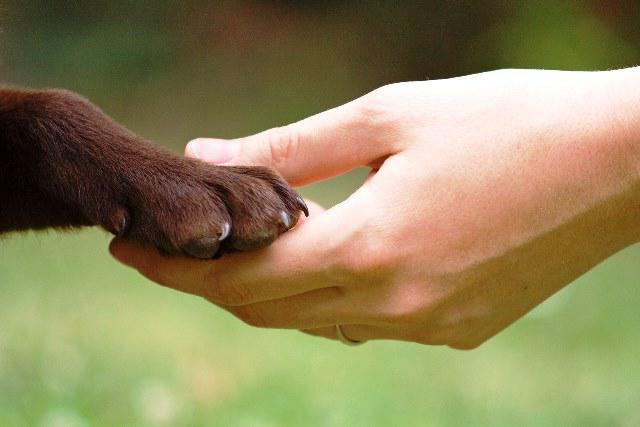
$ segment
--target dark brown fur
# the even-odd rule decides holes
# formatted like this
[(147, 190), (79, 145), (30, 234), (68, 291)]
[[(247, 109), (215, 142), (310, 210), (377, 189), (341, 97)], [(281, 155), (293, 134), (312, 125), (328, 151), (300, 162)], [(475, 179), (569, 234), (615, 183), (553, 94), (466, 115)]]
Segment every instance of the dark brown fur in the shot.
[(114, 234), (144, 244), (155, 246), (165, 253), (207, 258), (218, 256), (227, 251), (254, 249), (268, 244), (295, 224), (301, 210), (307, 212), (304, 203), (282, 179), (269, 169), (260, 167), (220, 167), (181, 157), (142, 139), (118, 124), (85, 99), (73, 93), (59, 90), (31, 91), (0, 89), (0, 233), (52, 227), (63, 228), (97, 225)]

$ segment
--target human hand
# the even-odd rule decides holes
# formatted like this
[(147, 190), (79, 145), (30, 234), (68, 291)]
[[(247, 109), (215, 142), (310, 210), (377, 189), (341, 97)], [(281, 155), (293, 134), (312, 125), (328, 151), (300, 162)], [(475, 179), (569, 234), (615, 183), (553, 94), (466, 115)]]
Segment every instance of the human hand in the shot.
[(640, 140), (639, 70), (597, 73), (509, 70), (438, 81), (401, 83), (386, 86), (349, 103), (294, 124), (235, 141), (197, 140), (189, 145), (186, 153), (208, 161), (271, 166), (295, 186), (334, 176), (362, 165), (373, 169), (365, 183), (345, 201), (326, 211), (312, 204), (311, 216), (267, 248), (251, 253), (237, 253), (212, 262), (163, 257), (153, 249), (134, 246), (117, 239), (111, 245), (112, 255), (154, 281), (169, 287), (202, 296), (253, 326), (300, 329), (312, 335), (336, 338), (335, 324), (341, 324), (345, 335), (353, 340), (393, 339), (463, 348), (475, 348), (611, 254), (640, 240), (640, 205), (638, 180)]

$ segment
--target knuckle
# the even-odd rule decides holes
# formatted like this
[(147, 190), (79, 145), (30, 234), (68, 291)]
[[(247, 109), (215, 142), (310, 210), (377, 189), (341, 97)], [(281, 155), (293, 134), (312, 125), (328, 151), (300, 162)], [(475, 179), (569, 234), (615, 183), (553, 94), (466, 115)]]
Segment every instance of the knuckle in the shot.
[(368, 239), (355, 237), (350, 243), (345, 244), (337, 248), (335, 256), (332, 256), (333, 261), (331, 265), (332, 275), (338, 278), (351, 279), (359, 281), (366, 280), (385, 281), (390, 279), (396, 269), (397, 261), (395, 258), (394, 252), (387, 247), (374, 242), (368, 243)]
[(224, 305), (232, 306), (248, 304), (252, 301), (253, 294), (249, 288), (240, 284), (231, 282), (224, 282), (218, 279), (212, 280), (210, 279), (206, 281), (211, 285), (208, 287), (207, 298), (217, 303)]
[(301, 138), (299, 132), (292, 126), (283, 126), (267, 131), (267, 142), (268, 152), (265, 153), (269, 160), (269, 164), (273, 169), (279, 170), (283, 166), (295, 159), (299, 148)]
[(415, 290), (412, 286), (399, 290), (395, 290), (395, 295), (387, 299), (386, 308), (382, 311), (386, 322), (396, 325), (411, 326), (428, 325), (428, 327), (422, 331), (430, 337), (433, 332), (440, 331), (438, 320), (434, 314), (434, 308), (430, 303), (430, 299), (425, 299), (423, 293)]
[(363, 125), (374, 129), (387, 130), (396, 126), (398, 120), (397, 108), (394, 108), (393, 101), (397, 94), (397, 89), (399, 84), (390, 84), (376, 89), (360, 98), (358, 105), (359, 118), (364, 122)]
[[(407, 101), (414, 95), (415, 89), (408, 83), (393, 83), (381, 87), (361, 97), (356, 104), (357, 115), (360, 119), (359, 126), (364, 126), (377, 132), (381, 135), (386, 135), (400, 133), (405, 129), (407, 120), (411, 118), (415, 113), (415, 108), (411, 107)], [(428, 81), (423, 83), (428, 86)]]

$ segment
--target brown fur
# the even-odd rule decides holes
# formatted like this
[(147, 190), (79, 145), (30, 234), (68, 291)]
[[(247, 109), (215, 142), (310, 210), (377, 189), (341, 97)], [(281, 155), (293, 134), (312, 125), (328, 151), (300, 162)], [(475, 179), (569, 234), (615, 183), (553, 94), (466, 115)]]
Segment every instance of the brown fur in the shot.
[(0, 233), (52, 227), (63, 228), (97, 225), (114, 234), (144, 244), (157, 246), (163, 253), (208, 258), (219, 256), (226, 251), (254, 249), (268, 244), (295, 224), (301, 211), (307, 210), (299, 196), (273, 171), (260, 167), (221, 167), (178, 156), (137, 136), (105, 115), (87, 100), (73, 93), (61, 90), (31, 91), (0, 89)]

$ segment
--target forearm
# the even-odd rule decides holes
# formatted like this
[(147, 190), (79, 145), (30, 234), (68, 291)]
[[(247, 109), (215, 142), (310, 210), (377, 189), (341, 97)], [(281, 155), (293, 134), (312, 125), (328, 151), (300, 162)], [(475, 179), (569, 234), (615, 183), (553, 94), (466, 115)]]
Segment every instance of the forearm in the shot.
[(37, 138), (38, 125), (42, 125), (42, 121), (32, 121), (32, 111), (26, 103), (31, 92), (8, 89), (0, 89), (0, 199), (2, 203), (0, 210), (0, 233), (30, 229), (39, 229), (53, 226), (58, 227), (87, 224), (86, 220), (75, 207), (60, 201), (49, 192), (43, 191), (42, 183), (50, 184), (49, 180), (44, 180), (39, 176), (47, 163), (45, 156), (45, 148), (41, 141), (50, 135), (44, 134), (42, 138)]

